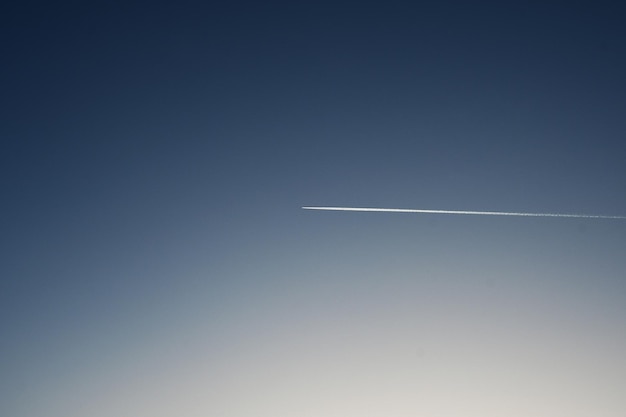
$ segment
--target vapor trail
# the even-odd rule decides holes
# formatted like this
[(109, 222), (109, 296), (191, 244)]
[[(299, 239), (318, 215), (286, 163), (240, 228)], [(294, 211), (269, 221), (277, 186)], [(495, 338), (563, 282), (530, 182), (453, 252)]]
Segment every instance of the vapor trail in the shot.
[(343, 211), (362, 212), (383, 212), (406, 213), (444, 214), (461, 215), (479, 215), (502, 216), (537, 217), (552, 217), (575, 218), (615, 219), (626, 219), (626, 216), (615, 216), (595, 215), (573, 214), (547, 213), (532, 213), (510, 212), (475, 211), (438, 210), (418, 209), (379, 208), (340, 207), (326, 207), (306, 206), (301, 209), (312, 210)]

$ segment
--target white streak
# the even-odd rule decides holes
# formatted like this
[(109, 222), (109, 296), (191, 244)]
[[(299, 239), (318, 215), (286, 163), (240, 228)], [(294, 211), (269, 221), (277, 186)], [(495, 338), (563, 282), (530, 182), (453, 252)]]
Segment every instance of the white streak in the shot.
[(360, 212), (383, 212), (406, 213), (444, 214), (463, 215), (480, 215), (503, 216), (539, 217), (554, 217), (577, 218), (615, 219), (626, 219), (626, 216), (615, 216), (595, 215), (573, 214), (545, 213), (498, 212), (486, 211), (467, 211), (445, 210), (411, 209), (383, 208), (370, 208), (348, 207), (324, 207), (306, 206), (301, 209), (312, 210), (345, 211)]

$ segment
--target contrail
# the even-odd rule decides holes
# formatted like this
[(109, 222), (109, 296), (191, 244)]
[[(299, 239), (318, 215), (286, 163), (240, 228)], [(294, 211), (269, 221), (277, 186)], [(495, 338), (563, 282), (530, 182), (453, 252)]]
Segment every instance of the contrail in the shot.
[(587, 215), (583, 214), (538, 213), (508, 212), (478, 211), (467, 211), (445, 210), (411, 209), (385, 208), (371, 208), (349, 207), (328, 207), (306, 206), (301, 209), (312, 210), (343, 211), (364, 212), (383, 212), (406, 213), (441, 214), (464, 215), (477, 215), (500, 216), (536, 217), (550, 217), (573, 218), (606, 219), (626, 219), (626, 216)]

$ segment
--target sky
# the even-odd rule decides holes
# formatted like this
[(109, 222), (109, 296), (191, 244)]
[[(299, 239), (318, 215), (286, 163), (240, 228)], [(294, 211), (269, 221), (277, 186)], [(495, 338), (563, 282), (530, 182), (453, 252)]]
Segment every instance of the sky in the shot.
[(210, 416), (239, 417), (460, 416), (621, 417), (626, 407), (626, 220), (610, 219), (501, 217), (301, 210), (302, 206), (374, 207), (626, 216), (626, 33), (623, 10), (616, 4), (565, 2), (152, 2), (146, 3), (36, 2), (2, 5), (0, 164), (1, 203), (0, 232), (0, 415), (9, 417)]

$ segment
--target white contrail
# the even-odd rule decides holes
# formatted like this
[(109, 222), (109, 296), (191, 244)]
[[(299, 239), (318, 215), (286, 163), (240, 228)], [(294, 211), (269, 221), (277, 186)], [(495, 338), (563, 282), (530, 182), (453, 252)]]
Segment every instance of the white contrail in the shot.
[(445, 210), (411, 209), (383, 208), (338, 207), (328, 207), (306, 206), (301, 209), (312, 210), (347, 211), (364, 212), (383, 212), (406, 213), (446, 214), (461, 215), (480, 215), (503, 216), (539, 217), (554, 217), (577, 218), (612, 219), (626, 219), (626, 216), (587, 215), (581, 214), (540, 213), (503, 212), (481, 211), (467, 211)]

